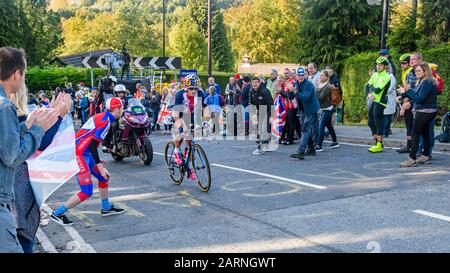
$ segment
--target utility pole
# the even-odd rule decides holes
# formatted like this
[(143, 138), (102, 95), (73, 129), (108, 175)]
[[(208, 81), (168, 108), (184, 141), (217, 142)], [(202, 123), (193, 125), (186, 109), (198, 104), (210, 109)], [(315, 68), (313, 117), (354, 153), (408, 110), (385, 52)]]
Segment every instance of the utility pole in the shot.
[(388, 31), (388, 27), (389, 9), (389, 0), (384, 0), (383, 7), (383, 19), (382, 23), (381, 42), (381, 49), (385, 49), (386, 47), (386, 35)]
[(165, 57), (165, 48), (166, 44), (165, 39), (166, 38), (165, 31), (165, 19), (166, 7), (165, 2), (166, 4), (166, 0), (162, 0), (163, 17), (163, 22), (162, 20), (163, 26), (163, 57)]
[(212, 38), (211, 40), (212, 32), (212, 27), (211, 4), (211, 0), (208, 0), (208, 42), (208, 77), (211, 77), (212, 75)]

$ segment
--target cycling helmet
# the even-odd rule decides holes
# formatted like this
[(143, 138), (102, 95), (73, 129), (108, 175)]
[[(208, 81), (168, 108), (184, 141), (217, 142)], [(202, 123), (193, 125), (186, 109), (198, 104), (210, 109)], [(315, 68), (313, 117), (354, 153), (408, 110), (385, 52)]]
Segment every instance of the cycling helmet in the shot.
[(114, 91), (115, 93), (119, 93), (122, 92), (127, 93), (127, 91), (126, 87), (122, 84), (119, 84), (114, 87)]
[(377, 57), (376, 63), (379, 64), (389, 64), (389, 60), (387, 58), (383, 57), (379, 57), (378, 59)]
[(117, 78), (114, 76), (109, 76), (109, 79), (116, 84), (117, 84)]
[(199, 77), (195, 74), (188, 74), (185, 79), (185, 83), (187, 87), (196, 87), (200, 86), (200, 81)]
[(412, 54), (407, 53), (402, 55), (401, 55), (399, 59), (400, 62), (409, 62), (411, 55)]

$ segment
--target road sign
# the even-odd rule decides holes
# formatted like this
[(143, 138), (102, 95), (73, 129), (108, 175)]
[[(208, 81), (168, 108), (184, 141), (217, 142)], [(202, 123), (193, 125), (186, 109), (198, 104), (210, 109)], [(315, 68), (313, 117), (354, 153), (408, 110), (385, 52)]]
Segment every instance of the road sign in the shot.
[(108, 67), (103, 62), (103, 57), (101, 56), (87, 56), (83, 58), (82, 65), (86, 68), (100, 68), (107, 69)]
[(174, 70), (177, 69), (181, 69), (181, 58), (179, 57), (135, 57), (134, 62), (133, 62), (135, 67), (139, 69), (147, 68), (158, 69), (170, 69)]
[(180, 70), (180, 79), (183, 80), (186, 76), (190, 74), (194, 74), (198, 75), (198, 71), (196, 70)]

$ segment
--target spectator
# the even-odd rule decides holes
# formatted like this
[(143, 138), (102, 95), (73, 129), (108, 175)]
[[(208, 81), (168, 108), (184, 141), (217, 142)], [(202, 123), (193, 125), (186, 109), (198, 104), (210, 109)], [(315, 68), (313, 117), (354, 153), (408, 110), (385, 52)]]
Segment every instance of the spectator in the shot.
[[(303, 160), (304, 158), (307, 145), (309, 145), (308, 153), (305, 155), (315, 155), (315, 145), (318, 141), (318, 130), (319, 128), (318, 119), (320, 107), (316, 92), (314, 86), (310, 81), (306, 79), (305, 69), (301, 67), (296, 70), (297, 75), (295, 85), (290, 82), (287, 86), (289, 93), (289, 98), (292, 99), (295, 97), (302, 103), (302, 110), (300, 114), (301, 134), (302, 134), (299, 147), (296, 153), (291, 154), (291, 157)], [(308, 144), (310, 135), (313, 139), (312, 143)]]
[(122, 80), (124, 75), (126, 75), (126, 80), (130, 81), (131, 80), (130, 67), (131, 58), (126, 48), (124, 47), (123, 46), (122, 53), (122, 57), (123, 63), (122, 67), (121, 80)]
[[(40, 211), (34, 195), (30, 180), (27, 163), (25, 162), (17, 167), (14, 185), (14, 197), (15, 195), (13, 210), (17, 223), (17, 231), (18, 239), (25, 254), (26, 253), (33, 253), (35, 237), (40, 221)], [(38, 151), (44, 151), (51, 143), (63, 119), (70, 110), (71, 98), (70, 94), (67, 94), (60, 92), (53, 102), (51, 107), (56, 109), (59, 115), (57, 121), (50, 129), (45, 132)], [(28, 113), (25, 103), (26, 99), (26, 92), (20, 92), (13, 95), (11, 99), (17, 107), (18, 111), (19, 122), (23, 122), (26, 121)]]
[(275, 91), (275, 86), (277, 82), (278, 76), (278, 71), (276, 69), (272, 69), (271, 71), (270, 78), (267, 82), (267, 83), (266, 87), (270, 90), (272, 97), (275, 98), (275, 94), (276, 90)]
[(212, 133), (216, 132), (219, 125), (220, 114), (222, 113), (222, 108), (221, 108), (224, 104), (224, 98), (216, 93), (215, 94), (215, 90), (214, 86), (209, 86), (208, 90), (208, 94), (204, 100), (203, 104), (208, 106), (205, 109), (205, 120), (208, 124), (209, 122), (210, 133)]
[(34, 95), (35, 94), (29, 93), (28, 96), (29, 96), (28, 99), (28, 103), (26, 104), (30, 105), (34, 105), (39, 106), (39, 102)]
[(380, 56), (383, 57), (387, 58), (389, 62), (391, 69), (393, 75), (396, 76), (397, 69), (394, 62), (392, 61), (392, 57), (390, 55), (388, 50), (386, 49), (382, 49), (379, 53)]
[[(327, 66), (326, 69), (327, 71), (330, 76), (330, 82), (329, 80), (330, 85), (336, 87), (334, 88), (338, 88), (341, 95), (342, 97), (342, 89), (340, 83), (339, 77), (338, 76), (335, 72), (333, 67), (331, 66)], [(334, 128), (334, 125), (335, 127), (336, 121), (343, 123), (344, 101), (342, 104), (336, 107), (335, 110), (336, 110), (336, 114), (333, 113), (332, 120), (332, 124)], [(335, 116), (337, 115), (338, 117)]]
[[(170, 93), (168, 88), (166, 86), (163, 90), (163, 94), (161, 100), (163, 105), (167, 106), (167, 108), (171, 108), (172, 107), (174, 103), (174, 99), (175, 99), (171, 93)], [(172, 124), (164, 124), (164, 131), (161, 133), (170, 133), (172, 126)]]
[(150, 96), (150, 108), (152, 112), (153, 122), (151, 129), (152, 131), (159, 130), (160, 130), (160, 128), (159, 124), (157, 124), (158, 117), (160, 109), (161, 101), (161, 95), (156, 91), (156, 87), (154, 86), (152, 86)]
[[(294, 144), (294, 138), (296, 129), (299, 139), (301, 135), (300, 128), (299, 120), (297, 114), (299, 110), (299, 103), (295, 97), (291, 98), (288, 95), (285, 100), (285, 108), (287, 112), (285, 128), (287, 136), (287, 140), (281, 142), (285, 145), (290, 145)], [(287, 87), (288, 84), (293, 84), (297, 81), (289, 68), (285, 68), (284, 73), (285, 85), (285, 94), (289, 94), (289, 90)]]
[(257, 149), (253, 153), (253, 155), (262, 155), (265, 151), (265, 146), (262, 144), (269, 144), (270, 140), (270, 136), (271, 128), (269, 121), (271, 114), (271, 107), (273, 104), (273, 99), (269, 90), (265, 86), (261, 84), (261, 81), (259, 77), (253, 77), (252, 80), (252, 85), (249, 94), (250, 103), (254, 108), (255, 112), (251, 111), (252, 113), (252, 120), (257, 122), (252, 126), (257, 126), (256, 130), (257, 134), (257, 141), (258, 145)]
[(46, 96), (44, 91), (42, 90), (41, 89), (39, 96), (39, 105), (42, 107), (48, 107), (50, 105), (50, 101)]
[(226, 87), (225, 94), (225, 102), (227, 105), (234, 106), (241, 103), (238, 101), (236, 101), (236, 99), (238, 100), (240, 99), (239, 96), (241, 90), (237, 83), (236, 84), (236, 80), (234, 77), (230, 77), (229, 80), (229, 82)]
[[(418, 79), (417, 86), (415, 89), (407, 89), (400, 87), (397, 91), (402, 94), (402, 97), (409, 97), (414, 103), (413, 107), (416, 112), (415, 114), (413, 128), (411, 150), (408, 159), (400, 164), (401, 167), (411, 167), (417, 164), (426, 164), (430, 162), (430, 143), (431, 141), (429, 131), (430, 123), (434, 121), (437, 113), (437, 84), (436, 80), (433, 76), (430, 68), (427, 63), (421, 63), (414, 68)], [(424, 139), (424, 147), (422, 155), (418, 158), (417, 155), (420, 135), (422, 135)]]
[(331, 90), (329, 82), (330, 77), (326, 69), (320, 72), (320, 83), (317, 90), (318, 100), (319, 98), (320, 107), (322, 112), (319, 125), (319, 138), (318, 142), (316, 146), (316, 151), (323, 151), (322, 145), (325, 135), (325, 126), (330, 133), (332, 137), (332, 143), (329, 148), (335, 148), (339, 147), (339, 146), (334, 128), (332, 124), (332, 116), (334, 111), (334, 107), (331, 103)]
[(136, 86), (136, 91), (134, 95), (134, 98), (141, 99), (143, 99), (143, 96), (141, 92), (143, 87), (142, 83), (137, 83)]
[(79, 107), (81, 115), (81, 125), (84, 125), (88, 119), (89, 117), (89, 100), (87, 94), (89, 90), (88, 88), (84, 88), (84, 90), (83, 91), (79, 91)]
[(212, 77), (211, 76), (208, 80), (208, 89), (210, 86), (214, 86), (216, 94), (221, 95), (221, 89), (219, 84), (215, 83), (215, 79)]
[(234, 76), (235, 79), (238, 85), (241, 90), (244, 88), (242, 88), (243, 86), (243, 79), (239, 73), (236, 73)]
[(67, 83), (66, 87), (64, 91), (66, 93), (70, 94), (73, 100), (75, 97), (75, 93), (76, 93), (72, 86), (72, 83)]
[(26, 66), (25, 52), (14, 48), (2, 47), (0, 50), (0, 144), (0, 178), (0, 220), (0, 252), (22, 253), (23, 251), (17, 238), (16, 225), (14, 216), (11, 212), (11, 208), (14, 198), (14, 192), (13, 187), (17, 167), (21, 164), (38, 149), (45, 131), (55, 124), (57, 119), (58, 113), (55, 109), (38, 109), (29, 114), (25, 122), (19, 124), (16, 110), (14, 104), (7, 98), (19, 92), (26, 92), (24, 81)]
[(248, 110), (249, 102), (249, 94), (251, 87), (250, 81), (250, 77), (248, 76), (244, 76), (243, 78), (242, 93), (242, 97), (243, 115), (245, 127), (245, 135), (249, 135), (249, 114)]
[(317, 90), (319, 86), (320, 82), (320, 74), (317, 69), (317, 64), (313, 62), (312, 62), (308, 64), (308, 70), (309, 74), (308, 78), (314, 85), (316, 89)]
[(387, 71), (391, 78), (390, 85), (390, 86), (387, 93), (387, 106), (384, 111), (384, 123), (383, 130), (384, 136), (385, 138), (389, 137), (390, 134), (392, 134), (391, 128), (392, 117), (393, 115), (396, 111), (396, 94), (396, 86), (397, 84), (395, 76), (391, 72), (391, 66), (387, 67)]

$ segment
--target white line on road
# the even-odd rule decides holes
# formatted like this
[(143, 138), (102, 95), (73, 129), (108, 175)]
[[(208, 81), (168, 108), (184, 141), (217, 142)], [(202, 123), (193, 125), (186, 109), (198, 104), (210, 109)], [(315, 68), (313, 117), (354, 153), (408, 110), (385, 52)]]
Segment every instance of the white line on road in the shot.
[(247, 170), (218, 164), (213, 163), (215, 164), (210, 164), (217, 167), (219, 167), (244, 172), (257, 175), (271, 178), (279, 180), (293, 183), (297, 184), (314, 188), (324, 190), (322, 189), (327, 189), (327, 187), (304, 182), (287, 178), (282, 177), (264, 173)]
[(414, 210), (413, 212), (418, 214), (434, 218), (449, 222), (450, 222), (450, 217), (434, 213), (422, 210)]
[(58, 253), (58, 252), (55, 247), (48, 238), (41, 228), (38, 228), (36, 235), (36, 236), (42, 247), (46, 253)]
[[(96, 253), (95, 249), (89, 244), (84, 241), (84, 240), (78, 232), (73, 227), (69, 226), (63, 226), (66, 231), (71, 237), (74, 241), (78, 243), (80, 249), (79, 250), (83, 253)], [(43, 204), (41, 208), (49, 214), (49, 216), (52, 212), (52, 209), (45, 204)]]
[(154, 152), (153, 153), (155, 154), (164, 156), (164, 153)]

